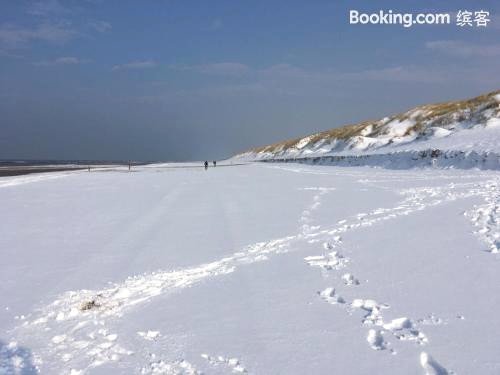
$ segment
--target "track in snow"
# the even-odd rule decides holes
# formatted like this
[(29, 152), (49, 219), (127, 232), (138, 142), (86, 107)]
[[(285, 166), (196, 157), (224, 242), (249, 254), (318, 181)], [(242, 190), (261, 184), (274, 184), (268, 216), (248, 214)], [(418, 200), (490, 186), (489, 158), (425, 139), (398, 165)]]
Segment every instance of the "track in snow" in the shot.
[[(282, 237), (249, 245), (223, 258), (196, 266), (173, 270), (160, 271), (131, 277), (99, 290), (85, 290), (69, 291), (45, 306), (21, 319), (21, 324), (11, 332), (12, 341), (6, 348), (11, 352), (3, 357), (10, 362), (15, 356), (19, 370), (23, 367), (23, 355), (15, 354), (18, 349), (15, 340), (24, 341), (32, 337), (44, 344), (42, 350), (36, 353), (36, 363), (41, 369), (50, 371), (61, 366), (75, 374), (137, 354), (122, 341), (120, 333), (108, 329), (109, 323), (117, 319), (127, 319), (127, 313), (156, 298), (178, 292), (210, 279), (235, 272), (241, 267), (249, 266), (292, 251), (301, 247), (301, 243), (318, 244), (318, 254), (306, 257), (305, 261), (309, 267), (317, 267), (323, 272), (343, 272), (344, 287), (358, 288), (363, 275), (353, 275), (349, 273), (349, 258), (343, 254), (341, 235), (367, 227), (385, 224), (399, 217), (404, 216), (452, 201), (473, 197), (483, 197), (486, 204), (477, 206), (466, 214), (479, 229), (477, 233), (493, 253), (498, 252), (498, 196), (500, 179), (493, 179), (484, 185), (473, 182), (449, 183), (435, 187), (419, 187), (400, 190), (401, 200), (393, 207), (382, 207), (347, 217), (330, 225), (322, 225), (314, 222), (314, 212), (320, 208), (325, 195), (336, 190), (332, 187), (309, 187), (304, 189), (313, 192), (312, 202), (302, 212), (298, 220), (298, 231)], [(409, 341), (416, 345), (416, 350), (427, 344), (428, 338), (420, 327), (426, 322), (426, 318), (405, 316), (387, 321), (383, 312), (391, 306), (360, 295), (358, 299), (347, 301), (339, 294), (335, 286), (327, 286), (317, 294), (325, 301), (337, 305), (355, 318), (361, 313), (360, 323), (367, 328), (366, 342), (374, 349), (382, 351), (387, 350), (397, 355), (391, 348), (391, 340)], [(156, 355), (145, 359), (149, 364), (141, 369), (141, 373), (179, 373), (198, 374), (196, 367), (184, 359), (173, 362), (167, 361)], [(210, 365), (220, 368), (225, 367), (234, 372), (251, 372), (251, 365), (244, 367), (237, 358), (203, 354)], [(427, 353), (422, 351), (419, 358), (422, 368), (429, 373), (446, 374), (447, 370)], [(147, 340), (155, 340), (155, 333), (143, 332), (140, 336)]]

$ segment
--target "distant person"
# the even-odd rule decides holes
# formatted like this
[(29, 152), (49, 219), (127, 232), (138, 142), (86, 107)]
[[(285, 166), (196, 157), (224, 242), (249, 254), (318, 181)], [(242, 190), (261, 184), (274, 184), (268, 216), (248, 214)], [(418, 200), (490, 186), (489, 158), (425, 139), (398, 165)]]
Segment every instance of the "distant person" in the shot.
[(208, 168), (208, 161), (205, 161), (204, 164), (205, 170), (209, 169)]
[(213, 164), (213, 166), (216, 167), (216, 161), (214, 159)]

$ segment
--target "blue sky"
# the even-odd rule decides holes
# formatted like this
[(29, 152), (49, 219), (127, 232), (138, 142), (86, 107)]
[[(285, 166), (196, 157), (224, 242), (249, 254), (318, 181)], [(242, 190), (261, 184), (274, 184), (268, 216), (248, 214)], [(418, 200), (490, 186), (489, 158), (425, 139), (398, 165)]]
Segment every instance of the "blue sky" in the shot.
[[(181, 160), (221, 158), (251, 147), (363, 120), (382, 117), (421, 104), (469, 97), (500, 88), (499, 66), (500, 56), (500, 4), (496, 1), (336, 1), (289, 1), (93, 0), (0, 0), (0, 158)], [(472, 11), (487, 10), (491, 20), (487, 27), (457, 27), (453, 18), (451, 25), (421, 25), (405, 28), (400, 25), (349, 25), (348, 14), (351, 9), (369, 13), (381, 10), (414, 13)]]

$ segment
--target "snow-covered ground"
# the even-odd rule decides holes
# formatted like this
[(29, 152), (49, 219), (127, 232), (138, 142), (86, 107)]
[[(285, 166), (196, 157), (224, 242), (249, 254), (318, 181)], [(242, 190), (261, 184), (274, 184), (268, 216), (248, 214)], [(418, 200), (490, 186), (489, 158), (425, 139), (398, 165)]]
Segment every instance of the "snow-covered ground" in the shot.
[(220, 168), (163, 168), (167, 165), (136, 167), (130, 173), (125, 170), (42, 174), (0, 179), (0, 373), (137, 374), (496, 374), (500, 373), (499, 345), (500, 273), (500, 173), (493, 171), (421, 169), (395, 171), (362, 167), (347, 168), (263, 163)]

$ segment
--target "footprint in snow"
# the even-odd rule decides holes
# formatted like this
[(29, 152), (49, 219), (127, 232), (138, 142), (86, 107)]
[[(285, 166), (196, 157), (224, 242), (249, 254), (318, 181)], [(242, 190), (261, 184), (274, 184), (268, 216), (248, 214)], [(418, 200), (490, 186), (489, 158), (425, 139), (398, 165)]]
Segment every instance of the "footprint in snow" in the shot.
[(387, 348), (387, 344), (383, 336), (383, 331), (374, 329), (370, 329), (368, 333), (367, 340), (373, 350), (384, 350)]
[(398, 339), (404, 341), (415, 341), (417, 344), (422, 345), (428, 343), (428, 339), (426, 335), (422, 332), (415, 328), (412, 321), (406, 317), (394, 319), (391, 322), (383, 324), (383, 328), (389, 331)]
[(142, 368), (140, 374), (164, 374), (187, 375), (200, 375), (203, 373), (198, 371), (194, 365), (183, 359), (172, 361), (168, 361), (161, 359), (157, 359), (157, 356), (154, 354), (150, 354), (150, 363)]
[(146, 340), (152, 341), (157, 339), (160, 335), (160, 332), (158, 331), (153, 331), (150, 330), (146, 331), (138, 331), (137, 334)]
[(389, 305), (385, 304), (381, 304), (374, 300), (369, 299), (363, 300), (365, 299), (356, 299), (352, 301), (351, 306), (352, 308), (364, 310), (366, 313), (363, 318), (362, 322), (365, 324), (369, 324), (380, 325), (384, 324), (381, 311), (384, 309), (388, 309)]
[(313, 267), (319, 267), (325, 270), (337, 270), (345, 267), (348, 261), (344, 256), (337, 251), (334, 251), (324, 255), (314, 256), (309, 256), (304, 258), (307, 264)]
[(241, 364), (239, 359), (234, 357), (232, 358), (221, 356), (211, 356), (207, 354), (203, 353), (201, 357), (208, 361), (212, 366), (225, 366), (229, 368), (234, 373), (248, 373), (245, 367)]
[(423, 351), (420, 355), (420, 363), (425, 372), (424, 374), (427, 375), (446, 375), (451, 374), (442, 366), (430, 355)]
[(342, 281), (343, 281), (345, 285), (350, 286), (354, 285), (358, 285), (360, 284), (359, 280), (349, 273), (347, 273), (342, 276)]
[(337, 294), (335, 290), (335, 288), (329, 287), (320, 292), (318, 292), (318, 294), (322, 299), (331, 304), (344, 304), (345, 302), (344, 298)]

